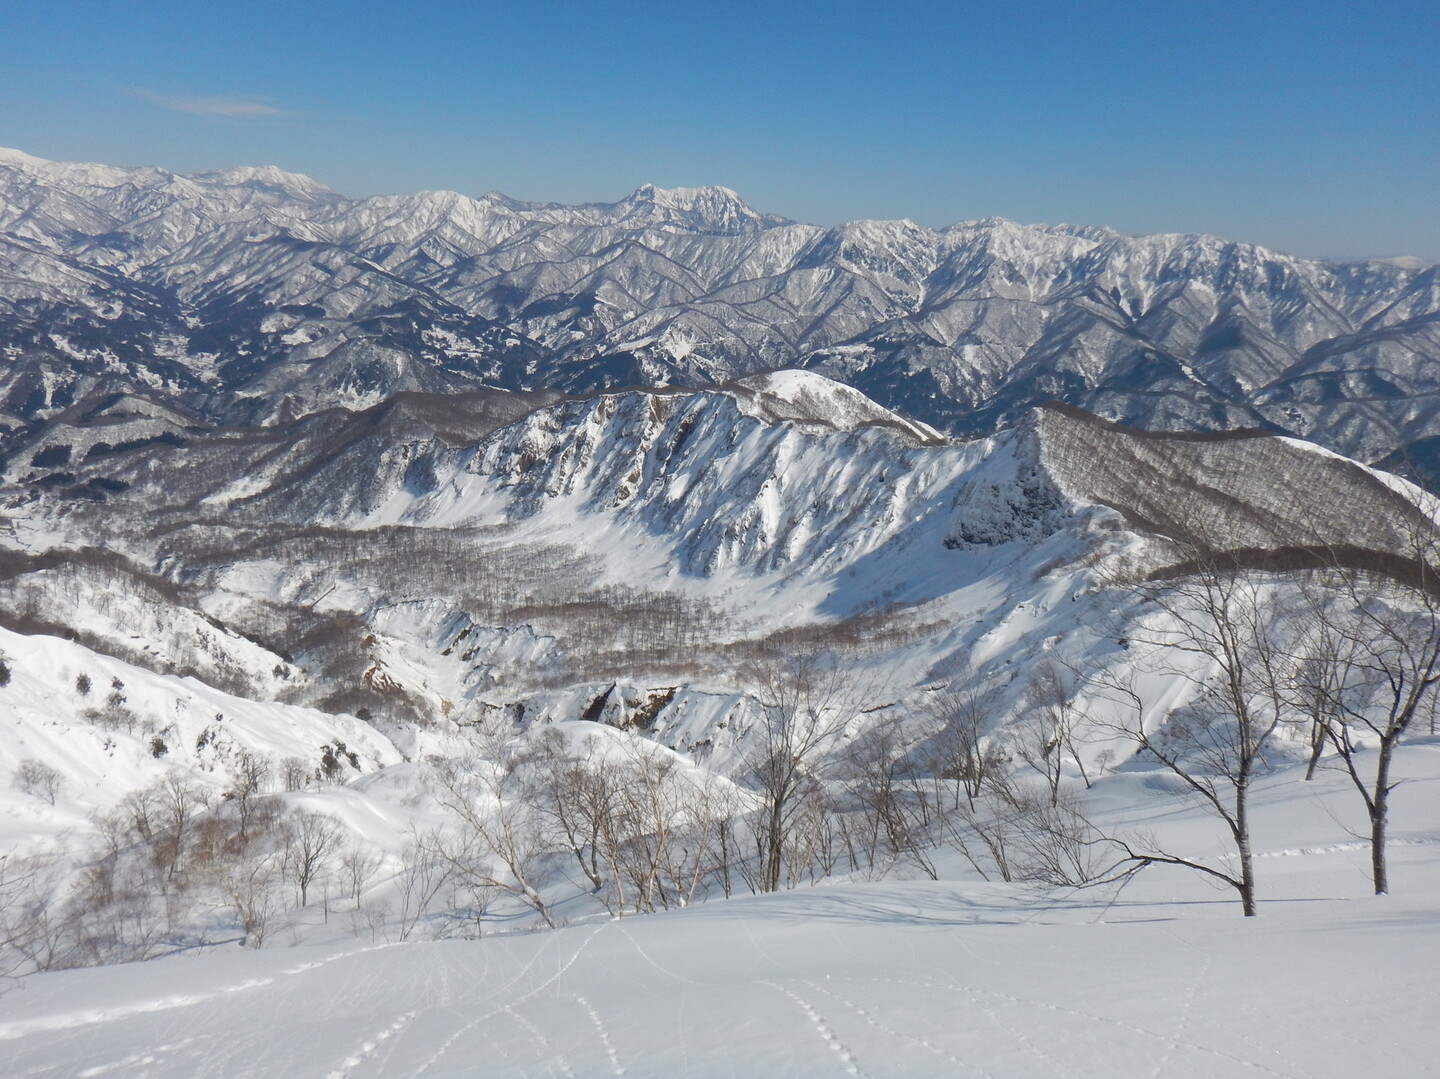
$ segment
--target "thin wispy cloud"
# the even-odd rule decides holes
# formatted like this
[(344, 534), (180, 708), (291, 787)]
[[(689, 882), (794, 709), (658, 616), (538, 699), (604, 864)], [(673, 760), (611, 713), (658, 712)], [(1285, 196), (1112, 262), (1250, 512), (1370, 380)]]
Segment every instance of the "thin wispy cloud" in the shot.
[(196, 96), (173, 96), (142, 89), (134, 89), (129, 92), (137, 98), (166, 109), (203, 117), (226, 119), (258, 119), (296, 116), (295, 112), (272, 105), (268, 98), (240, 95)]

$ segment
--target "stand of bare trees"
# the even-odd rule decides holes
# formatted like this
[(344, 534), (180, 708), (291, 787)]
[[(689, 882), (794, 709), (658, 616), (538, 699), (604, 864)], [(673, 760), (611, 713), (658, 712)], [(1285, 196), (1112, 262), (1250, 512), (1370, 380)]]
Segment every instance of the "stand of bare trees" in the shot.
[(1440, 550), (1433, 539), (1417, 538), (1412, 553), (1413, 577), (1401, 578), (1367, 569), (1334, 565), (1313, 574), (1307, 582), (1308, 620), (1293, 691), (1298, 705), (1310, 716), (1312, 752), (1308, 779), (1328, 748), (1362, 800), (1370, 830), (1372, 884), (1377, 895), (1390, 891), (1386, 848), (1391, 796), (1397, 785), (1392, 773), (1395, 750), (1406, 736), (1423, 724), (1432, 735), (1435, 731), (1436, 686), (1440, 681), (1440, 567)]
[(785, 657), (768, 657), (751, 665), (747, 673), (755, 689), (760, 708), (757, 745), (745, 769), (760, 803), (752, 829), (758, 863), (754, 887), (768, 893), (811, 874), (817, 854), (823, 859), (826, 845), (827, 792), (824, 780), (836, 742), (869, 700), (857, 687), (854, 670), (835, 652), (815, 652)]

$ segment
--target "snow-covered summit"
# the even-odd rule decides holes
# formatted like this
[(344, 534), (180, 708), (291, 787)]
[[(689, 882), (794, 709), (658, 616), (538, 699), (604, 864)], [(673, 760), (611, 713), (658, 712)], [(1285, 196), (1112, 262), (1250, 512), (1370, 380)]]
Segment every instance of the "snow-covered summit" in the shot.
[(767, 422), (813, 423), (839, 430), (852, 430), (865, 426), (882, 426), (895, 428), (922, 442), (941, 442), (945, 437), (927, 425), (910, 420), (879, 405), (860, 391), (812, 371), (787, 369), (750, 376), (731, 384), (729, 388), (744, 413)]
[(332, 196), (336, 194), (332, 189), (303, 174), (288, 172), (274, 165), (257, 167), (240, 167), (190, 174), (191, 179), (223, 186), (245, 186), (266, 188), (298, 198), (308, 199), (323, 196)]
[(662, 188), (648, 182), (610, 207), (597, 206), (610, 211), (616, 223), (649, 227), (681, 227), (700, 231), (725, 233), (754, 231), (779, 223), (781, 219), (761, 215), (752, 208), (733, 190), (720, 186)]
[(38, 168), (52, 164), (52, 162), (13, 148), (0, 147), (0, 165), (8, 165), (17, 167)]

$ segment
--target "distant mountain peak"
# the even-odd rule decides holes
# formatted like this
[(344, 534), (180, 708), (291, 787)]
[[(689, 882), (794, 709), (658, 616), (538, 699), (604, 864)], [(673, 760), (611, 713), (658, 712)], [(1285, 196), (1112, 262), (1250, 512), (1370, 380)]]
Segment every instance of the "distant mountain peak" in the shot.
[(706, 231), (735, 232), (750, 231), (783, 222), (784, 219), (758, 213), (734, 190), (718, 185), (664, 188), (647, 182), (612, 206), (623, 222), (662, 225), (669, 224)]
[(335, 195), (332, 189), (303, 174), (288, 172), (273, 165), (260, 166), (243, 166), (192, 174), (189, 179), (226, 186), (262, 187), (301, 197), (313, 197), (317, 195)]
[(716, 185), (707, 186), (663, 188), (651, 183), (641, 185), (621, 202), (647, 202), (679, 209), (694, 209), (712, 206), (717, 204), (730, 205), (754, 213), (737, 192), (727, 187)]
[(26, 153), (17, 149), (0, 147), (0, 165), (8, 165), (24, 167), (39, 167), (53, 164), (53, 162)]
[(1401, 255), (1368, 260), (1410, 271), (1417, 271), (1426, 269), (1433, 264), (1420, 257), (1411, 255)]

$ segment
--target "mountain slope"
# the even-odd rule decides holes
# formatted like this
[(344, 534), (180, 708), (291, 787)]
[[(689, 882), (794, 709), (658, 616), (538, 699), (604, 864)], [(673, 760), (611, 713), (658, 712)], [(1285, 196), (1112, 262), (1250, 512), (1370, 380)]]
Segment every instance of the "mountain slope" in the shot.
[[(1122, 816), (1141, 798), (1168, 792), (1164, 776), (1136, 780), (1123, 720), (1158, 726), (1196, 700), (1214, 671), (1180, 640), (1162, 601), (1192, 546), (1265, 565), (1266, 556), (1350, 548), (1403, 575), (1415, 537), (1434, 537), (1435, 501), (1412, 486), (1308, 444), (1253, 431), (1200, 436), (1134, 431), (1068, 407), (1051, 406), (988, 438), (951, 440), (813, 372), (788, 370), (704, 390), (636, 389), (585, 396), (505, 392), (400, 397), (360, 411), (334, 409), (264, 426), (219, 426), (153, 396), (105, 393), (15, 434), (0, 491), (1, 804), (12, 844), (42, 850), (20, 881), (0, 871), (0, 893), (48, 893), (2, 909), (75, 910), (79, 932), (24, 937), (70, 941), (54, 963), (97, 963), (266, 936), (255, 897), (300, 940), (338, 932), (407, 938), (678, 906), (704, 893), (697, 876), (660, 898), (589, 870), (540, 807), (593, 776), (640, 777), (654, 796), (646, 837), (669, 821), (746, 820), (761, 795), (754, 776), (789, 692), (832, 678), (799, 712), (827, 730), (812, 773), (833, 828), (852, 829), (875, 760), (901, 778), (903, 802), (967, 811), (953, 740), (966, 699), (989, 767), (1018, 770), (1040, 758), (1075, 792), (1102, 776)], [(304, 832), (319, 816), (335, 822), (354, 872), (345, 926), (331, 924), (334, 879), (309, 899), (295, 875)], [(538, 836), (499, 871), (500, 846), (463, 853), (444, 846), (458, 807)], [(935, 852), (873, 846), (847, 863), (856, 875), (937, 873)], [(1262, 577), (1261, 631), (1285, 637), (1302, 605), (1283, 577)], [(157, 804), (203, 822), (181, 859), (151, 842)], [(430, 855), (448, 848), (473, 885), (418, 898)], [(1076, 724), (1063, 753), (1035, 748), (1050, 701)], [(1307, 724), (1287, 724), (1271, 754), (1275, 768), (1304, 751)], [(967, 855), (975, 875), (1008, 875), (977, 839)], [(247, 796), (270, 808), (269, 829), (245, 838)], [(726, 895), (750, 879), (743, 868), (706, 878)], [(1193, 839), (1203, 855), (1225, 839), (1213, 830)], [(711, 850), (673, 834), (666, 851)], [(723, 839), (753, 851), (755, 831)]]

